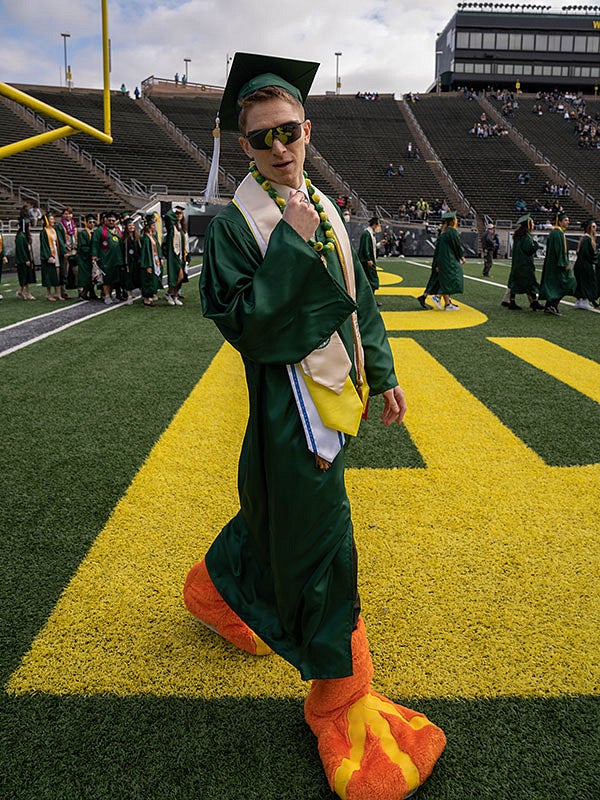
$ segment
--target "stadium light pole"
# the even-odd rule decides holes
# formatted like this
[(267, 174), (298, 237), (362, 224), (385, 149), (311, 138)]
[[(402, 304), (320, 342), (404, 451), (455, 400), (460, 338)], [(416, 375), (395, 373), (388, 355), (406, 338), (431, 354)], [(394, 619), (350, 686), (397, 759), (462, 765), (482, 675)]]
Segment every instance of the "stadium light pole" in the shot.
[(336, 95), (340, 95), (341, 84), (339, 76), (339, 59), (343, 52), (335, 52), (336, 60), (336, 92), (335, 90)]
[(60, 33), (61, 37), (63, 37), (64, 47), (64, 65), (65, 83), (65, 87), (69, 88), (68, 72), (67, 55), (67, 40), (70, 36), (70, 33)]
[(188, 66), (191, 61), (191, 58), (184, 58), (185, 66), (185, 71), (186, 85), (188, 81)]

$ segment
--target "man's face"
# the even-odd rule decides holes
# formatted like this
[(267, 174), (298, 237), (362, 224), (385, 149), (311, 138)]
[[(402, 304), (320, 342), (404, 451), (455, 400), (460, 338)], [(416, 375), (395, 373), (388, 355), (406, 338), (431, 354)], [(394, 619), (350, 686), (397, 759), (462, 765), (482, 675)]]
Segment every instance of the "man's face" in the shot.
[(569, 223), (570, 221), (568, 217), (566, 217), (559, 221), (560, 227), (564, 230), (568, 229)]
[(114, 228), (116, 224), (116, 217), (112, 216), (108, 216), (106, 220), (107, 226), (109, 228)]
[(299, 139), (286, 145), (275, 138), (271, 148), (267, 150), (254, 149), (245, 137), (241, 136), (239, 140), (242, 147), (247, 156), (255, 161), (258, 169), (267, 180), (297, 189), (302, 184), (306, 145), (310, 139), (311, 124), (309, 120), (303, 121), (298, 106), (284, 99), (274, 98), (250, 106), (246, 113), (246, 132), (270, 128), (292, 121), (302, 121), (302, 134)]

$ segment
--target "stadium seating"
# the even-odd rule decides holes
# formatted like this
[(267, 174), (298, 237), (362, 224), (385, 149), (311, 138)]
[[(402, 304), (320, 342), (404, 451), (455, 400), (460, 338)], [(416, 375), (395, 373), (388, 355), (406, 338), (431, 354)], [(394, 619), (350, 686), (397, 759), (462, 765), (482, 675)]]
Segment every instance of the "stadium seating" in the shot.
[[(396, 216), (400, 204), (410, 199), (415, 201), (422, 197), (430, 203), (436, 198), (443, 199), (445, 193), (425, 159), (407, 159), (406, 154), (407, 143), (415, 140), (393, 95), (380, 95), (379, 100), (371, 101), (343, 96), (308, 97), (307, 114), (313, 122), (313, 142), (317, 149), (359, 194), (371, 209), (379, 206)], [(386, 177), (386, 168), (391, 161), (397, 169), (399, 164), (404, 165), (404, 174), (400, 176)]]
[[(111, 123), (113, 144), (107, 145), (85, 134), (78, 134), (76, 140), (78, 144), (117, 173), (124, 182), (129, 183), (132, 177), (151, 191), (153, 186), (161, 191), (165, 186), (171, 194), (199, 194), (205, 186), (208, 173), (182, 149), (142, 110), (141, 105), (128, 96), (112, 92), (111, 101)], [(88, 90), (60, 91), (46, 87), (28, 88), (31, 95), (103, 130), (103, 96), (101, 91)]]
[[(557, 169), (600, 201), (600, 151), (583, 149), (578, 147), (573, 123), (563, 119), (562, 114), (548, 112), (546, 103), (537, 100), (535, 95), (518, 97), (518, 107), (507, 121), (517, 129), (532, 145), (555, 165)], [(600, 112), (600, 100), (586, 99), (586, 112), (592, 116)], [(532, 113), (532, 106), (542, 104), (543, 112), (541, 117)], [(501, 114), (502, 104), (489, 95), (488, 99)]]
[[(71, 205), (76, 214), (95, 212), (111, 207), (118, 209), (127, 208), (127, 202), (110, 190), (104, 182), (90, 173), (63, 153), (55, 144), (47, 144), (5, 158), (0, 161), (0, 175), (12, 181), (15, 187), (24, 186), (34, 195), (38, 195), (40, 208), (45, 209), (49, 207), (56, 210), (62, 206)], [(3, 143), (14, 142), (34, 135), (39, 132), (23, 120), (3, 103), (0, 103), (0, 129), (3, 135)], [(6, 219), (3, 206), (0, 205), (1, 218)], [(27, 201), (32, 199), (26, 194)], [(10, 218), (14, 218), (9, 209)]]
[[(468, 100), (454, 94), (422, 95), (421, 100), (412, 106), (413, 112), (438, 155), (461, 190), (477, 212), (491, 218), (515, 221), (520, 214), (515, 208), (515, 203), (520, 197), (525, 201), (529, 211), (534, 198), (541, 199), (541, 187), (548, 176), (507, 136), (481, 138), (468, 132), (479, 119), (484, 109), (477, 101)], [(573, 223), (582, 220), (588, 212), (571, 197), (560, 197), (560, 202), (572, 218)], [(531, 177), (526, 185), (519, 184), (517, 178), (520, 172), (529, 172)], [(544, 213), (532, 214), (537, 222), (545, 222), (551, 215)]]

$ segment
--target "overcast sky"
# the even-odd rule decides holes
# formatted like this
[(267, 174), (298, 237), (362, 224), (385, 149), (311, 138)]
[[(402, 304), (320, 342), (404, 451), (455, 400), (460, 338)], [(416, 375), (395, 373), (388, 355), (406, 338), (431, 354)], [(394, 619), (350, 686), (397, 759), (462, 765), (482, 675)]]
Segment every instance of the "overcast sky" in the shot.
[[(225, 82), (227, 56), (239, 50), (314, 60), (321, 63), (313, 91), (319, 93), (335, 89), (336, 51), (341, 53), (339, 67), (343, 94), (364, 91), (395, 92), (397, 96), (407, 91), (425, 91), (434, 79), (435, 38), (456, 10), (455, 0), (340, 0), (328, 3), (317, 0), (273, 3), (262, 0), (108, 0), (112, 61), (111, 88), (118, 89), (123, 81), (131, 91), (147, 76), (173, 78), (174, 72), (185, 73), (184, 57), (190, 57), (189, 80), (220, 86)], [(9, 83), (37, 83), (56, 86), (64, 82), (64, 41), (60, 33), (70, 33), (66, 48), (75, 86), (101, 88), (102, 81), (100, 0), (0, 0), (1, 43), (0, 48), (0, 80)]]

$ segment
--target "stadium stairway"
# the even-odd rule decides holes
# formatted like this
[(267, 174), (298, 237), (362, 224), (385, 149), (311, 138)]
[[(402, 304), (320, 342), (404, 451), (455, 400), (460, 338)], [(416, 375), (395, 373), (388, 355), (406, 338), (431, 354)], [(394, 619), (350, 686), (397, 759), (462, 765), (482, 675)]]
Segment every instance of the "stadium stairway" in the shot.
[[(425, 158), (407, 160), (406, 149), (409, 141), (415, 140), (393, 95), (380, 95), (378, 100), (366, 100), (346, 95), (334, 96), (310, 96), (307, 102), (307, 114), (313, 122), (312, 141), (318, 150), (358, 193), (370, 209), (381, 207), (393, 217), (397, 217), (399, 206), (409, 199), (415, 201), (422, 197), (431, 204), (437, 198), (443, 199), (446, 193)], [(386, 177), (386, 168), (390, 162), (397, 168), (401, 163), (404, 167), (403, 176)]]
[[(571, 194), (575, 192), (578, 185), (583, 193), (592, 195), (596, 202), (600, 202), (600, 149), (580, 149), (575, 135), (573, 120), (564, 120), (561, 113), (549, 112), (547, 104), (533, 95), (518, 95), (518, 107), (509, 118), (503, 116), (505, 123), (513, 127), (523, 137), (525, 144), (533, 146), (537, 151), (537, 160), (542, 162), (545, 157), (550, 161), (553, 174), (549, 174), (551, 182), (562, 184), (571, 182)], [(586, 111), (591, 116), (600, 115), (600, 100), (586, 96)], [(502, 115), (502, 103), (490, 94), (486, 97), (498, 114)], [(533, 113), (533, 105), (543, 105), (542, 117)]]
[[(513, 222), (522, 214), (515, 209), (515, 201), (523, 198), (529, 210), (535, 197), (540, 199), (543, 184), (547, 177), (546, 173), (513, 142), (509, 136), (482, 138), (468, 132), (480, 118), (484, 109), (478, 102), (466, 99), (461, 95), (450, 93), (438, 95), (424, 95), (412, 108), (416, 118), (455, 182), (480, 215), (485, 215), (494, 221), (499, 219)], [(584, 218), (588, 212), (571, 197), (563, 197), (559, 200), (572, 219), (572, 225)], [(531, 176), (529, 182), (523, 185), (518, 182), (517, 178), (520, 172), (529, 172)], [(551, 216), (544, 213), (532, 214), (537, 223), (545, 222)]]
[[(0, 162), (0, 176), (4, 190), (13, 200), (12, 206), (0, 205), (0, 215), (3, 220), (14, 219), (14, 206), (16, 202), (20, 207), (24, 201), (38, 204), (42, 210), (58, 211), (66, 205), (72, 206), (76, 215), (95, 212), (111, 207), (119, 210), (127, 207), (126, 202), (108, 188), (105, 184), (67, 156), (56, 143), (50, 143), (3, 158)], [(13, 112), (5, 102), (0, 101), (0, 128), (3, 134), (3, 143), (16, 142), (40, 132)], [(12, 194), (8, 193), (8, 185), (12, 181)]]

